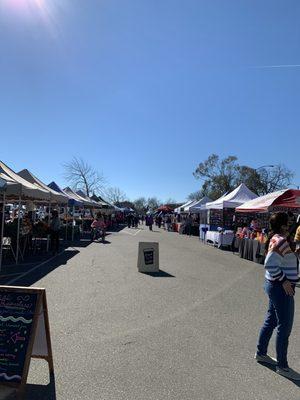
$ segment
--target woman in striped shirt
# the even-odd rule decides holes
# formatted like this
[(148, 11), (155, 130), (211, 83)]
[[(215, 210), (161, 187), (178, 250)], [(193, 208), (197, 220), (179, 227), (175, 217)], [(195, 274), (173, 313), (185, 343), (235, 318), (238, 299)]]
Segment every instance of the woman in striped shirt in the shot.
[[(270, 226), (271, 230), (266, 245), (267, 254), (265, 261), (265, 291), (269, 298), (269, 304), (267, 314), (259, 335), (256, 357), (254, 358), (258, 361), (276, 365), (276, 372), (279, 374), (294, 380), (300, 380), (300, 374), (288, 367), (287, 357), (288, 341), (292, 329), (294, 317), (294, 305), (295, 283), (299, 280), (298, 275), (298, 260), (295, 254), (291, 249), (288, 239), (288, 214), (279, 212), (272, 215), (270, 219)], [(267, 355), (267, 350), (269, 342), (273, 332), (277, 326), (276, 349), (277, 361)]]

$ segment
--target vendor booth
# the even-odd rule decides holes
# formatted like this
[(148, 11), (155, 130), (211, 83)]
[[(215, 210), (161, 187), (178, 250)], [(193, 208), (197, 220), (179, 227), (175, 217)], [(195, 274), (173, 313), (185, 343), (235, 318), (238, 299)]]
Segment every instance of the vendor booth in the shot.
[(241, 205), (236, 208), (236, 212), (251, 213), (263, 213), (279, 211), (290, 211), (296, 213), (300, 213), (300, 190), (290, 189), (286, 189), (278, 191), (262, 196), (250, 201), (248, 201)]
[[(236, 208), (237, 222), (237, 235), (235, 247), (239, 249), (239, 253), (242, 258), (257, 262), (262, 263), (264, 259), (265, 243), (267, 237), (268, 223), (271, 212), (281, 211), (290, 212), (291, 216), (295, 219), (300, 212), (300, 190), (290, 189), (285, 189), (262, 196), (245, 203)], [(250, 223), (251, 220), (258, 221), (258, 229), (253, 226), (253, 223)], [(240, 220), (239, 215), (245, 216)], [(243, 221), (243, 228), (239, 222)]]
[(206, 203), (202, 208), (203, 210), (207, 211), (207, 222), (209, 226), (209, 229), (206, 234), (205, 241), (219, 247), (232, 245), (231, 244), (234, 238), (234, 220), (235, 208), (241, 205), (247, 201), (255, 198), (258, 196), (250, 190), (246, 185), (242, 183), (236, 189), (214, 201)]
[(41, 181), (35, 176), (27, 169), (24, 169), (19, 172), (18, 171), (18, 175), (26, 180), (31, 183), (36, 185), (42, 189), (48, 191), (49, 193), (50, 199), (50, 203), (53, 204), (66, 204), (68, 201), (68, 196), (64, 194), (56, 191), (45, 184)]
[[(20, 256), (23, 260), (24, 247), (21, 248), (20, 243), (21, 239), (25, 244), (27, 239), (26, 234), (21, 232), (21, 217), (23, 204), (38, 202), (46, 204), (50, 201), (50, 191), (42, 188), (37, 184), (29, 182), (20, 176), (7, 166), (7, 165), (0, 161), (0, 172), (1, 184), (0, 188), (1, 194), (0, 198), (2, 202), (0, 246), (0, 269), (2, 264), (3, 246), (8, 247), (17, 263)], [(11, 233), (6, 236), (5, 228), (7, 228), (5, 221), (5, 205), (7, 201), (18, 203), (17, 211), (18, 209), (18, 216), (9, 227)]]

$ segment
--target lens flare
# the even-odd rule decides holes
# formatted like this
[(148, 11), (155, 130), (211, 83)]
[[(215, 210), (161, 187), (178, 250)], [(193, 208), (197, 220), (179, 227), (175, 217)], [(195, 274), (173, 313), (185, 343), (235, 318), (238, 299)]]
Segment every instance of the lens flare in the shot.
[(0, 5), (2, 1), (2, 6), (5, 6), (6, 9), (12, 11), (17, 14), (20, 18), (24, 18), (28, 20), (41, 20), (45, 27), (56, 37), (58, 33), (57, 18), (56, 12), (57, 10), (57, 6), (56, 1), (58, 0), (0, 0)]

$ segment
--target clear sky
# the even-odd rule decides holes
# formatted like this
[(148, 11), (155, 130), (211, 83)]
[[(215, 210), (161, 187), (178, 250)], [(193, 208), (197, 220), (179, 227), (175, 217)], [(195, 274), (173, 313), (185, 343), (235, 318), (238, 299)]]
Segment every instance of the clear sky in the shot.
[(62, 163), (76, 156), (83, 158), (104, 174), (110, 186), (120, 187), (132, 200), (139, 196), (156, 196), (163, 201), (170, 197), (181, 202), (189, 193), (199, 189), (200, 183), (191, 175), (197, 165), (214, 152), (221, 156), (236, 155), (241, 163), (256, 167), (266, 164), (283, 163), (297, 174), (293, 181), (300, 186), (300, 0), (24, 0), (0, 0), (0, 118), (1, 136), (0, 159), (17, 171), (26, 167), (46, 183), (53, 180), (64, 187)]

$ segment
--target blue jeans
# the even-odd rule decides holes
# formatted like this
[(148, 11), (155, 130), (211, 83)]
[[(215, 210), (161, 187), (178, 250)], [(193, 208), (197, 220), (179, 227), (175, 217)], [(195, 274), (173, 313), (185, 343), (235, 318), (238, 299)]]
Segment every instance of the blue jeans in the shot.
[(294, 316), (294, 297), (286, 294), (280, 282), (273, 282), (266, 280), (264, 287), (265, 291), (269, 297), (269, 305), (263, 326), (260, 331), (257, 348), (257, 353), (260, 355), (266, 355), (269, 342), (275, 328), (277, 327), (276, 346), (277, 361), (280, 368), (284, 368), (288, 367), (287, 356), (288, 343), (293, 324)]

